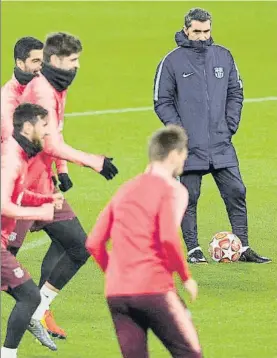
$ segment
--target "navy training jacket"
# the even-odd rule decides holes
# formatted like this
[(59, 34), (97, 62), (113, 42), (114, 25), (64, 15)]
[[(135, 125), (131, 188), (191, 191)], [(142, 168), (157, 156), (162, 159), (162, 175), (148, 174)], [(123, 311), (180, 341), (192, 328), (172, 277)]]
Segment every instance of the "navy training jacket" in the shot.
[(175, 38), (178, 47), (167, 54), (159, 64), (156, 73), (154, 87), (154, 108), (157, 115), (164, 124), (177, 124), (186, 129), (189, 140), (189, 155), (184, 167), (185, 171), (192, 170), (207, 170), (211, 164), (217, 169), (230, 167), (239, 165), (235, 150), (231, 142), (232, 136), (237, 130), (239, 125), (243, 103), (243, 85), (237, 67), (229, 50), (221, 46), (214, 44), (212, 39), (205, 41), (190, 41), (182, 30), (176, 33)]

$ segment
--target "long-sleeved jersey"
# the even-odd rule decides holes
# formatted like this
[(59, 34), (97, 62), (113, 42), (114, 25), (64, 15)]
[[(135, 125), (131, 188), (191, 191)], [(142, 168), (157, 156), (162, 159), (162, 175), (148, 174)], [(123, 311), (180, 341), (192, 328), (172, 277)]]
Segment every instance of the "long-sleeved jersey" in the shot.
[[(64, 121), (64, 110), (66, 94), (66, 90), (60, 92), (55, 89), (42, 74), (35, 78), (27, 85), (21, 98), (21, 102), (28, 102), (40, 105), (49, 111), (49, 135), (46, 137), (43, 152), (38, 155), (31, 163), (28, 172), (28, 189), (45, 194), (52, 192), (54, 188), (52, 180), (52, 165), (54, 158), (58, 158), (95, 169), (98, 172), (102, 170), (104, 157), (85, 153), (75, 149), (68, 145), (63, 140), (62, 132)], [(60, 172), (66, 172), (65, 162), (61, 162), (60, 165), (63, 169), (60, 168)]]
[[(13, 135), (13, 114), (16, 108), (21, 102), (21, 97), (26, 87), (26, 85), (21, 84), (16, 78), (14, 74), (11, 79), (1, 88), (1, 142), (6, 139)], [(67, 165), (65, 161), (57, 158), (55, 161), (56, 168), (58, 173), (68, 173)], [(64, 110), (62, 110), (59, 117), (61, 118), (64, 114)], [(65, 93), (63, 96), (65, 97)]]
[(11, 79), (1, 88), (1, 142), (6, 139), (10, 137), (13, 133), (13, 114), (15, 109), (20, 103), (20, 98), (26, 86), (20, 84), (17, 80), (13, 74)]
[(26, 190), (26, 179), (28, 168), (28, 155), (13, 137), (9, 137), (8, 139), (1, 143), (1, 247), (7, 248), (8, 238), (15, 226), (16, 220), (20, 219), (31, 220), (52, 220), (49, 216), (49, 211), (44, 207), (37, 207), (47, 203), (52, 203), (53, 199), (52, 195), (42, 195)]
[[(182, 250), (180, 238), (178, 234), (178, 228), (186, 207), (179, 205), (181, 201), (186, 202), (188, 194), (185, 188), (176, 181), (172, 182), (150, 171), (138, 176), (122, 186), (101, 214), (95, 226), (89, 235), (86, 243), (86, 247), (106, 274), (106, 296), (115, 296), (140, 294), (163, 293), (174, 289), (173, 272), (177, 272), (183, 281), (187, 281), (190, 275)], [(109, 253), (106, 248), (106, 243), (111, 238), (112, 248)]]

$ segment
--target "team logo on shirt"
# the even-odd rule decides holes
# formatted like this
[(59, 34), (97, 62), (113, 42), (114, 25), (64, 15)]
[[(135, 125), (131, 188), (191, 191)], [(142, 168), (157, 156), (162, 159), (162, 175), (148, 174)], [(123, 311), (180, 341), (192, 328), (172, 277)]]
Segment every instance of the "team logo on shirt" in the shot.
[(11, 243), (12, 242), (16, 240), (17, 234), (16, 232), (11, 232), (8, 239)]
[(216, 78), (220, 79), (224, 77), (224, 71), (223, 67), (214, 67), (214, 74)]
[(13, 269), (13, 270), (15, 277), (20, 278), (22, 278), (24, 275), (24, 271), (19, 267), (15, 269)]

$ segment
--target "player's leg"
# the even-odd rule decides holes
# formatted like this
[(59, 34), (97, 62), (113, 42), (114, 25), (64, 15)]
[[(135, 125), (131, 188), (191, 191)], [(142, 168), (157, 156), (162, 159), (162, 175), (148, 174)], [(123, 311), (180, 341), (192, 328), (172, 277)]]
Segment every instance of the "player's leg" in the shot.
[(142, 313), (137, 311), (137, 313), (129, 311), (128, 302), (128, 298), (124, 297), (111, 297), (107, 299), (110, 311), (113, 321), (121, 351), (123, 358), (148, 358), (147, 341), (147, 323), (144, 318)]
[[(64, 254), (65, 250), (63, 246), (59, 241), (59, 240), (52, 236), (52, 242), (42, 262), (41, 271), (41, 275), (39, 285), (41, 289), (45, 283), (48, 279), (51, 273), (58, 262)], [(65, 339), (67, 336), (65, 330), (58, 326), (54, 318), (53, 311), (49, 309), (45, 312), (42, 322), (47, 329), (49, 334), (53, 337), (61, 339)], [(54, 219), (51, 223), (55, 222), (64, 221), (70, 220), (76, 217), (76, 216), (72, 209), (65, 199), (61, 210), (55, 210), (54, 215)], [(44, 230), (48, 225), (44, 222), (35, 222), (31, 230), (32, 231), (38, 231), (42, 229), (47, 233), (47, 230)]]
[(201, 348), (196, 330), (190, 316), (189, 312), (184, 304), (175, 292), (169, 292), (165, 294), (155, 295), (149, 295), (144, 298), (144, 311), (147, 315), (149, 322), (149, 326), (157, 337), (162, 341), (165, 346), (174, 358), (202, 358)]
[(43, 228), (54, 242), (58, 241), (63, 246), (65, 251), (53, 269), (46, 283), (42, 286), (41, 291), (42, 300), (41, 303), (33, 316), (34, 320), (39, 321), (43, 318), (44, 314), (48, 310), (51, 303), (55, 298), (59, 292), (71, 279), (85, 263), (90, 256), (85, 248), (86, 234), (79, 221), (76, 217), (71, 220), (61, 221), (48, 224)]
[(90, 256), (85, 247), (85, 244), (87, 236), (78, 218), (74, 218), (71, 220), (57, 222), (47, 225), (44, 229), (53, 241), (58, 241), (63, 247), (66, 252), (62, 255), (52, 271), (47, 282), (58, 290), (61, 290), (71, 279), (86, 262)]
[(200, 194), (203, 173), (199, 171), (194, 171), (190, 172), (185, 172), (180, 178), (181, 183), (187, 188), (189, 195), (189, 201), (187, 209), (182, 221), (181, 226), (184, 239), (187, 247), (188, 253), (188, 262), (193, 263), (208, 263), (205, 257), (203, 254), (198, 242), (197, 221), (197, 205)]
[[(64, 246), (59, 242), (59, 238), (57, 238), (52, 235), (51, 238), (52, 242), (42, 261), (40, 282), (39, 283), (39, 287), (41, 288), (48, 278), (49, 278), (50, 274), (65, 251)], [(44, 230), (48, 235), (49, 233), (46, 228), (52, 223), (71, 220), (76, 217), (76, 216), (72, 209), (65, 199), (63, 203), (62, 209), (54, 211), (54, 218), (52, 222), (44, 223), (46, 222), (40, 222), (36, 221), (31, 229), (32, 232), (37, 231)]]
[[(35, 284), (26, 270), (22, 267), (11, 253), (4, 249), (1, 249), (1, 290), (5, 291), (13, 297), (17, 301), (10, 315), (7, 326), (7, 334), (1, 352), (1, 357), (6, 358), (12, 358), (17, 356), (17, 349), (22, 338), (30, 322), (32, 315), (38, 306), (41, 300), (39, 288)], [(56, 345), (51, 340), (48, 335), (48, 340), (41, 342), (53, 350), (56, 350)], [(45, 331), (42, 325), (40, 328)]]
[[(50, 246), (43, 260), (41, 268), (41, 275), (39, 285), (40, 290), (48, 279), (53, 269), (61, 257), (65, 252), (64, 248), (57, 242), (52, 241)], [(61, 328), (56, 322), (54, 317), (53, 312), (50, 307), (45, 313), (41, 323), (46, 327), (48, 332), (52, 337), (62, 339), (66, 339), (67, 335), (64, 329)]]
[(57, 263), (65, 252), (65, 251), (64, 247), (57, 241), (53, 241), (53, 239), (43, 259), (41, 267), (41, 275), (38, 287), (41, 288), (48, 279), (50, 275)]
[(267, 263), (272, 261), (268, 258), (262, 257), (257, 254), (249, 247), (248, 238), (247, 206), (246, 205), (246, 189), (244, 184), (238, 167), (233, 167), (229, 168), (225, 168), (211, 171), (225, 204), (232, 229), (232, 232), (240, 238), (243, 248), (243, 252), (241, 256), (241, 261), (260, 263)]

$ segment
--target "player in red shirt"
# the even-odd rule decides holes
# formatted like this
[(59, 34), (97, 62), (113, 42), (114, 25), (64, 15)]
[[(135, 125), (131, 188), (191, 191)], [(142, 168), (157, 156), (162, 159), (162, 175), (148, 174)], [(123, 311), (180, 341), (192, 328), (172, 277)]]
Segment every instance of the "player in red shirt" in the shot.
[(43, 57), (43, 43), (38, 39), (31, 37), (24, 37), (17, 41), (14, 47), (14, 57), (15, 65), (12, 78), (1, 88), (1, 141), (10, 137), (13, 133), (13, 114), (15, 109), (20, 103), (20, 98), (27, 84), (35, 77), (36, 77), (41, 69)]
[[(39, 76), (35, 78), (27, 85), (21, 98), (21, 102), (25, 101), (42, 105), (49, 113), (49, 134), (46, 138), (43, 151), (29, 167), (28, 179), (28, 188), (36, 192), (47, 194), (57, 190), (54, 186), (52, 179), (52, 168), (53, 157), (57, 157), (92, 168), (109, 180), (114, 178), (118, 171), (109, 158), (99, 155), (88, 154), (77, 150), (64, 143), (62, 133), (64, 118), (64, 111), (67, 89), (75, 77), (79, 63), (79, 58), (82, 48), (80, 41), (74, 36), (63, 33), (56, 33), (49, 36), (46, 40), (43, 52), (44, 65)], [(43, 261), (42, 268), (42, 276), (40, 282), (42, 301), (33, 318), (38, 326), (40, 321), (43, 317), (49, 331), (60, 338), (66, 338), (65, 331), (57, 326), (49, 309), (49, 305), (59, 292), (86, 262), (89, 256), (85, 248), (85, 241), (87, 236), (77, 217), (65, 200), (61, 211), (56, 211), (52, 222), (44, 223), (38, 222), (32, 223), (18, 222), (15, 232), (16, 240), (10, 243), (10, 250), (16, 254), (30, 226), (32, 231), (44, 230), (53, 241)], [(61, 162), (58, 178), (61, 183), (59, 188), (63, 191), (69, 190), (73, 183), (69, 179), (66, 160)]]
[[(183, 358), (202, 358), (201, 349), (197, 334), (186, 306), (176, 293), (173, 277), (174, 272), (178, 273), (193, 301), (197, 295), (197, 284), (191, 277), (186, 261), (182, 253), (181, 241), (177, 231), (185, 211), (188, 201), (188, 192), (174, 177), (183, 172), (183, 164), (187, 154), (187, 138), (183, 129), (175, 126), (169, 126), (156, 132), (151, 139), (149, 146), (149, 155), (150, 163), (145, 173), (141, 174), (122, 186), (101, 214), (95, 226), (89, 235), (86, 244), (88, 250), (105, 273), (106, 279), (105, 294), (114, 323), (123, 358), (148, 358), (147, 339), (147, 332), (150, 328), (174, 357)], [(111, 238), (112, 248), (109, 253), (106, 248), (107, 241)]]
[[(16, 300), (16, 304), (8, 320), (7, 333), (1, 352), (1, 358), (17, 358), (17, 349), (25, 331), (26, 331), (32, 315), (40, 303), (40, 291), (31, 278), (28, 272), (23, 268), (12, 254), (7, 249), (8, 239), (14, 228), (17, 219), (26, 220), (52, 220), (54, 212), (54, 205), (58, 207), (62, 204), (63, 197), (60, 193), (47, 195), (37, 194), (26, 190), (26, 179), (28, 167), (28, 163), (42, 150), (42, 142), (47, 130), (47, 116), (48, 112), (40, 106), (26, 103), (17, 107), (13, 115), (14, 135), (5, 140), (1, 144), (1, 290), (5, 291)], [(55, 351), (56, 347), (48, 335), (48, 346)]]

